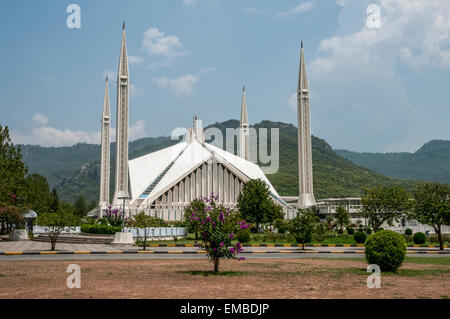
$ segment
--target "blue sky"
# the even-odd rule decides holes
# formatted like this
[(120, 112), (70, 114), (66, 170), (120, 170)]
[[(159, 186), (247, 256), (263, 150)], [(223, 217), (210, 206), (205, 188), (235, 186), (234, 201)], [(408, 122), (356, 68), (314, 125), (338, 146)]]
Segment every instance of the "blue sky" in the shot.
[[(224, 1), (214, 0), (159, 0), (31, 1), (1, 1), (0, 28), (2, 72), (0, 79), (0, 124), (10, 126), (14, 142), (47, 146), (71, 145), (79, 142), (98, 143), (105, 74), (115, 75), (119, 55), (122, 20), (126, 22), (128, 53), (130, 57), (130, 125), (132, 139), (147, 136), (168, 135), (175, 128), (190, 125), (193, 114), (207, 124), (239, 117), (242, 85), (246, 86), (247, 101), (250, 122), (255, 123), (266, 119), (296, 124), (296, 111), (293, 97), (297, 83), (300, 39), (304, 41), (311, 96), (312, 134), (327, 140), (332, 147), (361, 151), (413, 151), (431, 139), (449, 139), (450, 97), (450, 2), (446, 0), (341, 0), (281, 1), (259, 0)], [(68, 29), (66, 8), (73, 2), (81, 7), (81, 29)], [(381, 28), (368, 28), (366, 7), (376, 3), (380, 7)], [(111, 110), (115, 126), (115, 79), (110, 82)]]

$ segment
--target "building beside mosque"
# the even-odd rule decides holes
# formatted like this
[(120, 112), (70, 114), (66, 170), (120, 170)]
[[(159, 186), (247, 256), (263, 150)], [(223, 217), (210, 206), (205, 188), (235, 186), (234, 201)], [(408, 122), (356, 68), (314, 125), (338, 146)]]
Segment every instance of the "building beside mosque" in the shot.
[(111, 203), (109, 194), (110, 184), (110, 113), (108, 79), (106, 81), (101, 124), (101, 157), (99, 206), (94, 214), (101, 216), (108, 206), (120, 208), (124, 205), (127, 213), (143, 212), (168, 220), (181, 220), (184, 209), (193, 199), (207, 196), (212, 193), (219, 195), (219, 202), (229, 208), (234, 208), (244, 183), (251, 179), (260, 179), (267, 183), (272, 199), (282, 207), (286, 218), (294, 218), (297, 207), (308, 207), (316, 204), (313, 192), (310, 124), (309, 93), (303, 49), (301, 44), (297, 95), (298, 107), (299, 196), (296, 204), (289, 204), (282, 199), (259, 166), (250, 161), (250, 151), (249, 125), (245, 87), (242, 94), (240, 125), (238, 132), (238, 156), (206, 142), (204, 131), (196, 117), (181, 141), (173, 146), (130, 160), (128, 158), (129, 114), (129, 73), (125, 27), (123, 23), (117, 80), (116, 165), (114, 194)]

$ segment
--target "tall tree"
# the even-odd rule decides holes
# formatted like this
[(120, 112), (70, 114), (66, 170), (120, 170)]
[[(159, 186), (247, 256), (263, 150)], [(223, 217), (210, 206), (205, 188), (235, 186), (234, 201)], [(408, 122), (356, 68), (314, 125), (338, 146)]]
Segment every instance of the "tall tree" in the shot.
[(15, 146), (10, 139), (8, 126), (4, 127), (0, 126), (0, 202), (6, 203), (10, 201), (11, 194), (18, 198), (25, 199), (26, 191), (26, 187), (25, 176), (27, 172), (27, 169), (22, 160), (22, 158), (20, 146)]
[(377, 232), (380, 226), (385, 222), (390, 223), (395, 220), (396, 222), (401, 217), (408, 212), (411, 206), (410, 201), (410, 196), (404, 188), (396, 186), (390, 187), (377, 186), (377, 187), (365, 189), (362, 199), (363, 209), (361, 215), (367, 219), (369, 224), (370, 224), (375, 232)]
[(304, 249), (306, 243), (310, 242), (318, 219), (317, 215), (310, 209), (308, 208), (306, 209), (298, 209), (297, 215), (291, 222), (291, 232), (294, 234), (296, 241), (302, 244), (302, 249)]
[(427, 184), (420, 185), (413, 194), (414, 198), (414, 203), (413, 208), (408, 216), (414, 219), (421, 223), (432, 226), (439, 239), (440, 250), (444, 249), (441, 229), (443, 225), (450, 225), (450, 185), (437, 183), (425, 183)]
[(255, 180), (250, 180), (245, 183), (242, 190), (237, 199), (238, 209), (241, 213), (242, 218), (249, 222), (256, 224), (256, 228), (258, 231), (260, 223), (273, 223), (276, 219), (283, 218), (282, 208), (276, 204), (270, 196), (269, 186), (261, 179), (253, 179)]
[(75, 210), (75, 214), (79, 216), (80, 217), (84, 217), (88, 212), (88, 208), (85, 200), (83, 196), (79, 196), (76, 201), (74, 205)]
[(37, 213), (44, 212), (48, 212), (50, 208), (52, 201), (52, 196), (50, 192), (48, 183), (46, 178), (36, 173), (28, 175), (26, 179), (26, 183), (27, 191), (26, 200), (32, 210), (36, 211)]
[(50, 207), (50, 212), (57, 213), (59, 210), (60, 204), (58, 195), (56, 189), (53, 189), (52, 192), (52, 201)]
[(336, 210), (336, 214), (335, 212), (334, 217), (335, 218), (337, 223), (340, 227), (340, 230), (343, 231), (343, 227), (349, 223), (350, 217), (349, 212), (344, 208), (340, 204)]

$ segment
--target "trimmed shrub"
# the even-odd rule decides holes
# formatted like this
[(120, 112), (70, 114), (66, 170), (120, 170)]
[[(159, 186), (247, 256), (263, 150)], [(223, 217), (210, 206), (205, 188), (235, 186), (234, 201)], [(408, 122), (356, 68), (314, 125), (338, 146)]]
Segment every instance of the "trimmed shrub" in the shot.
[(381, 230), (369, 237), (365, 243), (365, 253), (366, 259), (369, 264), (376, 264), (380, 266), (381, 271), (396, 272), (402, 264), (405, 258), (407, 245), (403, 236), (393, 231), (387, 230)]
[(412, 230), (408, 228), (408, 229), (405, 230), (405, 235), (409, 236), (413, 234)]
[(349, 235), (351, 235), (355, 233), (354, 229), (351, 227), (347, 227), (346, 230)]
[(360, 244), (364, 243), (367, 237), (367, 236), (364, 232), (360, 231), (359, 231), (355, 233), (353, 237), (354, 237), (355, 241)]
[(421, 232), (418, 232), (414, 234), (413, 239), (414, 243), (417, 244), (425, 244), (426, 240), (426, 238), (425, 234)]
[(113, 227), (113, 226), (94, 224), (96, 225), (82, 225), (81, 228), (81, 232), (83, 233), (102, 234), (114, 234), (117, 232), (121, 232), (122, 228), (123, 227)]
[(237, 236), (237, 240), (242, 243), (247, 243), (249, 242), (251, 238), (251, 234), (249, 228), (246, 229), (238, 232)]
[(366, 231), (366, 233), (370, 235), (372, 233), (372, 229), (371, 228), (367, 228)]

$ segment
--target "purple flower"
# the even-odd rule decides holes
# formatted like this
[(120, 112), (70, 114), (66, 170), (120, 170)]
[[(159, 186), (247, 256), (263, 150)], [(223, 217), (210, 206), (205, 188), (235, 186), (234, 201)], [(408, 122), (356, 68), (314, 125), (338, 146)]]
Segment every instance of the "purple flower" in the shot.
[(246, 259), (243, 257), (239, 257), (238, 259), (239, 261), (244, 260)]
[(224, 223), (225, 220), (223, 212), (220, 212), (219, 218), (220, 222)]
[(230, 240), (231, 239), (234, 237), (234, 233), (231, 233), (229, 236)]
[(232, 247), (231, 246), (230, 251), (231, 253), (235, 253), (235, 249)]
[(217, 251), (217, 247), (216, 249), (214, 246), (213, 251)]
[(216, 226), (216, 223), (214, 222), (211, 223), (213, 224), (211, 225)]
[(223, 247), (224, 243), (225, 242), (221, 242), (219, 246), (222, 247)]
[(206, 222), (211, 222), (211, 218), (209, 215), (206, 219)]

